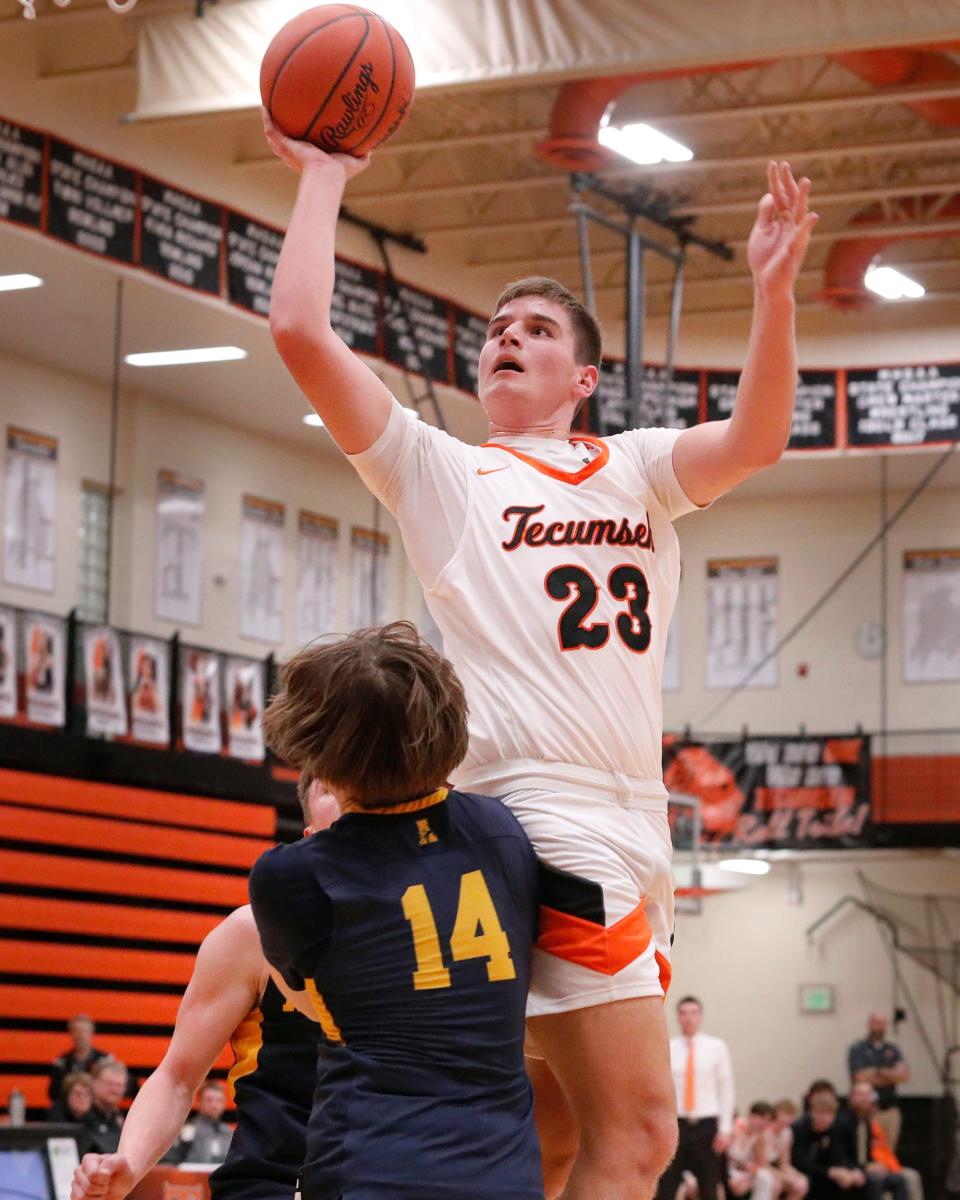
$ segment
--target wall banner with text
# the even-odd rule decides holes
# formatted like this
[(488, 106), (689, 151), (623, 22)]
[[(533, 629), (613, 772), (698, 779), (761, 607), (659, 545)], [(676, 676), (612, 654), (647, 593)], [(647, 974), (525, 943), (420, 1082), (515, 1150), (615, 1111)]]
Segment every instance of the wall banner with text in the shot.
[(170, 677), (169, 644), (159, 639), (136, 636), (131, 639), (129, 650), (130, 706), (131, 733), (134, 740), (155, 746), (168, 746), (170, 739), (169, 715)]
[(242, 500), (241, 569), (241, 611), (240, 632), (242, 636), (266, 642), (279, 642), (283, 640), (283, 591), (285, 506), (281, 503), (247, 494)]
[(61, 728), (65, 723), (66, 623), (62, 618), (40, 613), (27, 613), (23, 623), (24, 655), (26, 679), (26, 714), (28, 722)]
[(4, 581), (9, 585), (53, 593), (55, 569), (55, 529), (57, 486), (57, 439), (9, 425), (6, 435), (7, 450), (4, 517)]
[(180, 692), (183, 742), (186, 749), (209, 753), (220, 753), (222, 745), (220, 713), (220, 659), (217, 654), (190, 647), (183, 647), (180, 656)]
[(225, 662), (225, 688), (228, 740), (227, 747), (229, 755), (243, 760), (261, 762), (265, 756), (265, 752), (262, 728), (262, 718), (264, 707), (264, 664), (260, 661), (228, 656)]
[(297, 542), (297, 641), (303, 645), (336, 629), (336, 566), (338, 546), (338, 523), (335, 519), (302, 509), (298, 515)]
[(84, 626), (82, 636), (86, 706), (87, 733), (122, 735), (127, 734), (127, 712), (119, 638), (116, 631), (104, 626)]
[[(704, 842), (739, 847), (808, 849), (865, 845), (872, 841), (870, 784), (871, 774), (870, 738), (863, 736), (778, 736), (750, 737), (734, 742), (693, 742), (671, 735), (664, 736), (664, 782), (671, 795), (693, 796), (700, 799)], [(674, 845), (690, 845), (689, 808), (670, 806)]]
[(904, 582), (903, 605), (903, 680), (908, 683), (948, 683), (960, 681), (960, 548), (932, 550), (907, 550), (903, 558)]
[(710, 560), (707, 565), (708, 626), (706, 676), (707, 687), (726, 689), (736, 687), (750, 676), (747, 687), (775, 687), (778, 680), (778, 661), (776, 656), (769, 657), (778, 641), (778, 560), (774, 557)]
[(180, 624), (199, 625), (201, 620), (202, 567), (204, 517), (204, 485), (202, 481), (184, 476), (176, 472), (162, 469), (158, 474), (155, 557), (155, 611), (156, 617)]
[(351, 533), (351, 579), (352, 583), (350, 617), (350, 629), (382, 624), (385, 619), (386, 608), (387, 570), (389, 558), (389, 535), (360, 527), (353, 527)]

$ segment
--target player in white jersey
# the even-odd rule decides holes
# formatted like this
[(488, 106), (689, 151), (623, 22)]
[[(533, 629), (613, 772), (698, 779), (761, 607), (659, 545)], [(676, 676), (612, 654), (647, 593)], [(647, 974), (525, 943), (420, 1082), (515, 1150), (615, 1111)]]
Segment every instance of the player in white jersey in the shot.
[(541, 1125), (548, 1194), (556, 1193), (566, 1148), (577, 1154), (563, 1200), (648, 1200), (676, 1145), (675, 1102), (662, 1000), (669, 972), (672, 895), (665, 792), (662, 781), (660, 680), (666, 635), (678, 585), (679, 555), (671, 520), (712, 500), (779, 457), (789, 436), (796, 377), (793, 286), (816, 216), (807, 212), (808, 180), (797, 184), (786, 164), (769, 165), (769, 182), (747, 250), (757, 295), (750, 342), (733, 417), (682, 431), (642, 429), (604, 440), (570, 435), (572, 419), (597, 385), (600, 344), (596, 323), (567, 290), (550, 280), (527, 281), (500, 296), (480, 359), (479, 397), (491, 422), (485, 446), (470, 447), (422, 423), (409, 422), (382, 382), (343, 344), (330, 325), (336, 222), (344, 185), (367, 163), (282, 138), (265, 115), (268, 142), (302, 178), (273, 285), (270, 325), (278, 351), (335, 440), (394, 516), (470, 702), (470, 749), (457, 785), (502, 795), (518, 815), (546, 867), (543, 918), (529, 1011), (535, 1039), (549, 1066), (532, 1071), (539, 1086), (559, 1079)]

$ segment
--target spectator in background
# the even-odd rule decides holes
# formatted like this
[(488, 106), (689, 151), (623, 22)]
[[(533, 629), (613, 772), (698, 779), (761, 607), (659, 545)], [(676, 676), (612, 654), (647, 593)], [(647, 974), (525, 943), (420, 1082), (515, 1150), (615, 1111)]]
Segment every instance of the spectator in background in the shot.
[(774, 1110), (769, 1103), (759, 1101), (752, 1104), (747, 1117), (736, 1122), (727, 1150), (729, 1192), (736, 1197), (750, 1196), (755, 1200), (776, 1200), (782, 1190), (781, 1180), (772, 1168), (773, 1152), (772, 1130)]
[(877, 1092), (878, 1111), (875, 1120), (883, 1129), (894, 1153), (899, 1140), (902, 1119), (897, 1096), (897, 1085), (910, 1081), (910, 1070), (898, 1046), (886, 1040), (887, 1019), (885, 1014), (874, 1010), (868, 1017), (867, 1038), (851, 1045), (847, 1054), (851, 1085), (861, 1082), (870, 1083)]
[(66, 1076), (62, 1083), (59, 1099), (48, 1111), (47, 1120), (57, 1122), (83, 1122), (92, 1107), (93, 1101), (93, 1081), (91, 1076), (85, 1072), (75, 1071)]
[(782, 1099), (776, 1103), (770, 1132), (771, 1148), (771, 1165), (781, 1183), (784, 1200), (804, 1200), (809, 1189), (809, 1178), (792, 1166), (793, 1131), (792, 1126), (800, 1114), (797, 1106), (791, 1099)]
[(673, 1200), (685, 1171), (689, 1171), (696, 1180), (701, 1200), (714, 1200), (721, 1177), (721, 1155), (726, 1151), (733, 1128), (734, 1084), (731, 1060), (727, 1044), (719, 1038), (699, 1033), (702, 1017), (702, 1003), (694, 996), (685, 996), (678, 1002), (677, 1011), (681, 1034), (670, 1040), (671, 1067), (677, 1096), (679, 1141), (675, 1157), (660, 1179), (656, 1195), (658, 1200)]
[(221, 1163), (225, 1160), (233, 1132), (230, 1125), (220, 1119), (228, 1103), (223, 1086), (215, 1081), (209, 1080), (202, 1085), (198, 1095), (196, 1115), (185, 1124), (167, 1160), (180, 1164), (195, 1163)]
[(83, 1122), (88, 1133), (87, 1146), (91, 1152), (102, 1154), (117, 1153), (123, 1120), (119, 1105), (126, 1092), (128, 1074), (126, 1066), (114, 1058), (107, 1057), (99, 1060), (93, 1070), (93, 1103)]
[(49, 1098), (52, 1105), (58, 1104), (63, 1096), (62, 1087), (66, 1077), (77, 1072), (92, 1073), (93, 1068), (97, 1062), (110, 1056), (106, 1052), (93, 1046), (95, 1027), (93, 1020), (85, 1014), (78, 1014), (69, 1019), (68, 1030), (72, 1043), (70, 1049), (54, 1061), (49, 1068)]
[(865, 1189), (866, 1178), (864, 1172), (857, 1168), (849, 1155), (841, 1132), (837, 1127), (838, 1100), (832, 1092), (822, 1088), (808, 1095), (808, 1110), (793, 1126), (792, 1165), (809, 1178), (809, 1200), (867, 1200)]
[(895, 1200), (922, 1200), (923, 1190), (919, 1174), (901, 1166), (887, 1139), (885, 1132), (877, 1120), (876, 1093), (872, 1085), (864, 1080), (852, 1085), (849, 1098), (849, 1110), (838, 1117), (838, 1124), (843, 1129), (848, 1152), (867, 1176), (866, 1186), (869, 1200), (883, 1200), (884, 1194)]

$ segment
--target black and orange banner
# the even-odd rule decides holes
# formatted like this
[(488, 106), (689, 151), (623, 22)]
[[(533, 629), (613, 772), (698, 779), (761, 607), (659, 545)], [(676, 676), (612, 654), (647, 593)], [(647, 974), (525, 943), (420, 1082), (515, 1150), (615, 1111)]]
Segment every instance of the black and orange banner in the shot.
[[(784, 849), (847, 848), (872, 844), (870, 738), (863, 735), (823, 736), (751, 736), (735, 741), (700, 742), (668, 735), (664, 737), (664, 781), (671, 796), (697, 798), (700, 802), (703, 842), (735, 848)], [(683, 805), (670, 805), (674, 842), (679, 848), (691, 842), (690, 808)]]
[[(215, 297), (264, 318), (268, 317), (273, 278), (285, 231), (41, 131), (0, 119), (0, 219), (36, 230), (86, 252), (153, 274), (192, 291)], [(804, 370), (800, 373), (789, 451), (951, 444), (960, 441), (960, 363), (923, 363), (900, 367)], [(401, 281), (397, 300), (383, 272), (337, 256), (331, 320), (336, 331), (352, 349), (474, 395), (477, 383), (476, 364), (488, 317), (465, 309), (446, 298)], [(627, 399), (624, 360), (610, 357), (601, 365), (600, 382), (584, 419), (591, 431), (608, 437), (630, 428), (655, 425), (681, 429), (730, 414), (736, 393), (739, 372), (677, 365), (668, 383), (664, 366), (644, 363), (639, 399)]]

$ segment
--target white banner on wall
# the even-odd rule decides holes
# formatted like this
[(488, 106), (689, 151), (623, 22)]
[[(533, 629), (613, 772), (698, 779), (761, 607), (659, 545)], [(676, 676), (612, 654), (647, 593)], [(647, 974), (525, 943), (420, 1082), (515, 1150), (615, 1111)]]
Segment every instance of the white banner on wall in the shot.
[(45, 592), (54, 591), (55, 559), (55, 526), (57, 479), (57, 439), (8, 425), (4, 522), (4, 579), (7, 584)]
[(65, 678), (66, 656), (65, 622), (62, 618), (38, 613), (27, 613), (24, 622), (24, 659), (26, 666), (26, 682), (27, 720), (39, 724), (58, 727), (65, 725)]
[(283, 504), (251, 495), (244, 495), (242, 502), (242, 526), (241, 549), (242, 574), (241, 591), (241, 635), (261, 641), (277, 643), (283, 640), (283, 547), (285, 510)]
[(123, 683), (120, 644), (116, 631), (104, 626), (84, 626), (83, 633), (84, 674), (86, 695), (86, 716), (88, 733), (127, 734), (126, 698)]
[(934, 550), (905, 551), (903, 563), (904, 569), (903, 665), (905, 682), (960, 682), (960, 548)]
[(203, 482), (168, 470), (159, 470), (158, 477), (156, 521), (155, 584), (155, 613), (158, 618), (181, 624), (199, 625), (201, 620), (201, 605), (204, 515), (205, 507)]
[[(708, 560), (707, 576), (708, 627), (706, 676), (708, 688), (729, 688), (737, 686), (773, 650), (778, 638), (778, 559), (773, 557)], [(778, 658), (773, 655), (746, 685), (755, 688), (776, 686), (778, 679)]]
[(180, 692), (182, 711), (183, 742), (186, 749), (219, 754), (222, 745), (220, 716), (220, 660), (218, 655), (190, 647), (183, 647), (180, 674)]
[(17, 708), (17, 660), (16, 637), (16, 613), (13, 609), (0, 607), (0, 718), (8, 718), (16, 716)]
[(386, 610), (387, 570), (389, 558), (389, 536), (380, 532), (359, 527), (353, 527), (351, 533), (351, 595), (350, 630), (384, 623)]
[(131, 732), (135, 740), (153, 745), (168, 745), (170, 740), (168, 696), (169, 692), (169, 645), (159, 639), (133, 637), (129, 647), (130, 708)]
[(262, 761), (264, 757), (264, 745), (262, 729), (262, 717), (264, 706), (264, 664), (259, 661), (233, 657), (228, 657), (225, 666), (225, 689), (228, 720), (228, 753), (233, 757), (249, 761)]
[(297, 590), (297, 641), (303, 645), (336, 629), (336, 564), (338, 544), (338, 523), (335, 519), (301, 509), (298, 518), (297, 561), (298, 565)]

